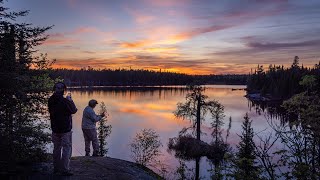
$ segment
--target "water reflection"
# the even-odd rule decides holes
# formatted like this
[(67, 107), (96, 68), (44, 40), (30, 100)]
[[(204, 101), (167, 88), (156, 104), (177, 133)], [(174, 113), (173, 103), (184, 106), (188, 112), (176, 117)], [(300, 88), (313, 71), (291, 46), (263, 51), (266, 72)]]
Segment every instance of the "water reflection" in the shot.
[[(153, 128), (159, 135), (164, 146), (161, 150), (163, 155), (158, 159), (172, 169), (171, 175), (174, 175), (175, 170), (179, 165), (179, 160), (167, 152), (167, 145), (169, 138), (176, 137), (182, 128), (190, 126), (190, 122), (186, 120), (176, 119), (172, 113), (176, 108), (176, 103), (185, 101), (186, 89), (181, 86), (174, 86), (172, 87), (162, 87), (160, 90), (159, 87), (137, 88), (132, 88), (128, 87), (122, 88), (115, 88), (82, 90), (72, 89), (72, 96), (77, 106), (78, 111), (73, 118), (73, 156), (84, 155), (84, 142), (81, 127), (81, 118), (83, 110), (90, 99), (95, 99), (99, 102), (105, 102), (108, 112), (110, 116), (108, 121), (113, 127), (111, 135), (108, 141), (108, 147), (109, 149), (108, 156), (127, 160), (131, 160), (128, 145), (137, 132), (144, 128)], [(248, 101), (244, 96), (246, 91), (232, 91), (232, 88), (244, 88), (244, 86), (207, 86), (205, 93), (211, 99), (215, 99), (225, 106), (225, 124), (223, 128), (223, 133), (225, 133), (228, 125), (229, 117), (232, 116), (233, 121), (228, 142), (233, 148), (239, 141), (239, 137), (236, 135), (241, 133), (241, 124), (245, 113), (249, 111)], [(196, 169), (195, 174), (199, 174), (200, 177), (209, 177), (208, 170), (210, 165), (204, 157), (195, 162), (186, 162), (187, 167)], [(254, 111), (250, 111), (249, 115), (253, 121), (252, 125), (256, 132), (265, 130), (268, 124), (264, 116), (259, 115)], [(210, 118), (207, 117), (201, 128), (206, 134), (202, 135), (201, 139), (206, 142), (211, 142), (211, 137)], [(268, 134), (268, 130), (262, 132)]]

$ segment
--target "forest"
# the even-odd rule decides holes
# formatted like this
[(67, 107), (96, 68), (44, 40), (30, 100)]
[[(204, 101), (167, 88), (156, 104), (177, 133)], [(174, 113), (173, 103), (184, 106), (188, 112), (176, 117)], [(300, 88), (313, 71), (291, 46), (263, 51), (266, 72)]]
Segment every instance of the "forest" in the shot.
[[(320, 62), (312, 67), (304, 67), (303, 65), (299, 65), (299, 57), (295, 55), (293, 62), (291, 66), (286, 68), (282, 65), (283, 66), (277, 65), (270, 65), (266, 70), (262, 65), (258, 65), (254, 73), (249, 76), (247, 84), (247, 89), (249, 94), (258, 93), (265, 97), (269, 99), (276, 100), (284, 100), (289, 98), (296, 94), (303, 92), (303, 86), (300, 82), (303, 76), (309, 75), (315, 78), (316, 77), (320, 77)], [(319, 85), (320, 80), (319, 78), (317, 80)]]
[(108, 69), (97, 70), (89, 67), (78, 70), (66, 69), (50, 69), (50, 77), (54, 79), (59, 78), (63, 79), (67, 86), (144, 86), (167, 85), (177, 85), (200, 84), (210, 84), (245, 85), (247, 81), (248, 75), (242, 74), (220, 75), (191, 75), (179, 73), (169, 72), (158, 72), (149, 70), (137, 69), (139, 70), (118, 69), (114, 70)]

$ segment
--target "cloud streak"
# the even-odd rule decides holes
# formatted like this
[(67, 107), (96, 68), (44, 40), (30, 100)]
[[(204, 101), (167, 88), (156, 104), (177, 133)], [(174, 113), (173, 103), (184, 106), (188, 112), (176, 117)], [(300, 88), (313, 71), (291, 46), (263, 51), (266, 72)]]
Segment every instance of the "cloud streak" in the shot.
[(247, 46), (253, 49), (265, 51), (267, 50), (282, 49), (297, 48), (306, 47), (315, 46), (319, 46), (320, 44), (320, 39), (316, 40), (314, 40), (298, 42), (284, 43), (270, 43), (252, 42), (248, 43)]
[(49, 39), (44, 42), (43, 44), (46, 45), (66, 45), (77, 44), (84, 40), (82, 38), (81, 40), (81, 35), (85, 34), (89, 34), (96, 35), (100, 36), (104, 38), (110, 36), (111, 33), (101, 31), (94, 27), (90, 27), (86, 26), (88, 27), (82, 27), (75, 29), (71, 31), (65, 32), (53, 33), (49, 34)]
[(228, 25), (222, 26), (214, 25), (212, 26), (206, 27), (196, 28), (179, 33), (174, 34), (169, 36), (165, 38), (153, 39), (145, 39), (138, 41), (131, 42), (127, 42), (119, 43), (120, 47), (127, 48), (137, 48), (154, 45), (160, 44), (165, 45), (169, 45), (176, 44), (180, 42), (188, 40), (196, 36), (206, 33), (217, 31), (225, 29), (232, 27)]
[(260, 42), (253, 40), (254, 41), (248, 40), (251, 42), (245, 42), (245, 48), (238, 50), (230, 50), (213, 53), (213, 54), (220, 55), (237, 55), (252, 54), (266, 52), (270, 52), (270, 51), (274, 52), (275, 50), (279, 52), (284, 50), (287, 51), (301, 49), (310, 48), (310, 50), (314, 49), (315, 48), (320, 48), (320, 39), (316, 39), (318, 40), (314, 40), (295, 42)]
[(304, 59), (304, 64), (310, 66), (315, 63), (307, 63), (312, 59), (314, 60), (315, 57), (319, 56), (320, 43), (320, 39), (291, 42), (265, 42), (257, 41), (253, 36), (248, 38), (243, 38), (244, 42), (244, 47), (240, 49), (231, 49), (213, 53), (209, 53), (209, 56), (214, 57), (221, 59), (227, 59), (232, 60), (235, 62), (243, 62), (246, 58), (248, 62), (258, 62), (261, 64), (286, 64), (284, 65), (290, 64), (293, 57), (297, 55)]

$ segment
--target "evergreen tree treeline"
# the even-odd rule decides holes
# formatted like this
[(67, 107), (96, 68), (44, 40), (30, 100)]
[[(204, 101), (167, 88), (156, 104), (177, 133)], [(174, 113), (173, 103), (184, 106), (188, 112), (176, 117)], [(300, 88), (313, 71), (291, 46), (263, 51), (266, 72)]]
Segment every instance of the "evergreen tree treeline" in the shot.
[(287, 99), (291, 97), (296, 94), (301, 93), (304, 89), (299, 83), (302, 77), (306, 75), (313, 75), (320, 78), (320, 62), (311, 68), (307, 68), (303, 66), (304, 65), (299, 66), (299, 57), (295, 56), (292, 66), (288, 68), (284, 68), (283, 66), (270, 65), (266, 71), (264, 69), (262, 65), (258, 65), (258, 66), (254, 73), (250, 75), (248, 79), (247, 88), (249, 93), (259, 93), (264, 96), (275, 99)]
[(148, 86), (157, 85), (186, 85), (191, 83), (204, 84), (234, 84), (245, 85), (247, 80), (248, 75), (189, 75), (180, 73), (168, 72), (156, 72), (156, 71), (137, 69), (139, 70), (118, 69), (114, 70), (108, 69), (98, 70), (90, 68), (86, 69), (77, 70), (67, 69), (57, 69), (51, 70), (50, 76), (53, 78), (57, 78), (59, 77), (65, 80), (65, 83), (69, 86), (143, 86), (150, 85)]

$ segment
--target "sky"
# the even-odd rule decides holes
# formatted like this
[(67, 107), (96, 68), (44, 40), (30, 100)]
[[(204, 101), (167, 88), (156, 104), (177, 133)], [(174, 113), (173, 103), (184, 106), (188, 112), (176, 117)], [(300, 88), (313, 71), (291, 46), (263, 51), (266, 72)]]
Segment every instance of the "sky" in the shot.
[(37, 48), (39, 52), (48, 54), (49, 59), (56, 59), (55, 68), (69, 68), (78, 69), (86, 67), (114, 69), (122, 68), (129, 69), (144, 69), (192, 74), (233, 74), (248, 73), (259, 64), (267, 67), (271, 64), (290, 66), (295, 56), (300, 56), (300, 64), (311, 67), (320, 61), (320, 0), (166, 0), (50, 0), (10, 0), (4, 4), (12, 10), (30, 10), (29, 15), (20, 19), (18, 21), (31, 23), (35, 26), (47, 26), (54, 25), (52, 29), (48, 31), (49, 39)]

